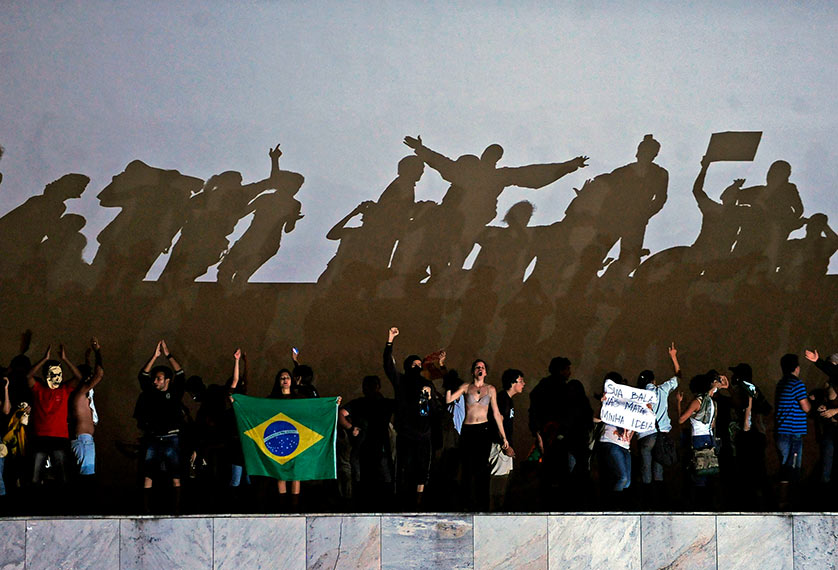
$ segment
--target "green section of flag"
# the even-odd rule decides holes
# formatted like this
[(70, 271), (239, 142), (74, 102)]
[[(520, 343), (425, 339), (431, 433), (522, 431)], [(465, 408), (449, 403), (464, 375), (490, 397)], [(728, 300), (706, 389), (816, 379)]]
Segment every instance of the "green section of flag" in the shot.
[(271, 399), (234, 395), (233, 402), (247, 473), (251, 475), (262, 475), (284, 480), (316, 480), (336, 478), (336, 465), (335, 446), (337, 415), (337, 398), (291, 399)]

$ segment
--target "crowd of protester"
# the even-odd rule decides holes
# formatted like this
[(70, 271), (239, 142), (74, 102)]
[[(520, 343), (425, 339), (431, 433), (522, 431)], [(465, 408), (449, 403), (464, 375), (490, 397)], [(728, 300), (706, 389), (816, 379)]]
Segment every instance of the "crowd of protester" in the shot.
[[(511, 367), (499, 374), (500, 387), (490, 382), (493, 370), (482, 358), (472, 361), (465, 379), (448, 366), (446, 352), (406, 356), (399, 371), (394, 352), (399, 329), (391, 327), (383, 350), (383, 371), (394, 397), (384, 396), (380, 375), (364, 376), (361, 397), (337, 402), (336, 481), (281, 481), (247, 475), (231, 395), (248, 393), (247, 354), (239, 348), (230, 359), (230, 375), (224, 383), (207, 385), (197, 376), (187, 377), (179, 359), (161, 339), (138, 373), (139, 393), (133, 415), (143, 435), (136, 450), (140, 499), (122, 510), (148, 513), (334, 511), (514, 511), (639, 510), (643, 511), (784, 510), (807, 507), (823, 510), (836, 507), (831, 473), (838, 422), (838, 353), (823, 359), (815, 349), (801, 354), (819, 370), (804, 385), (799, 354), (783, 355), (773, 403), (760, 390), (747, 363), (683, 377), (675, 343), (668, 346), (672, 374), (643, 370), (635, 379), (612, 370), (603, 377), (601, 393), (587, 394), (583, 383), (573, 377), (571, 360), (553, 357), (546, 376), (529, 392), (528, 426), (515, 419), (527, 382), (524, 371)], [(50, 346), (34, 365), (26, 355), (29, 339), (2, 374), (2, 445), (0, 449), (0, 512), (33, 511), (45, 514), (89, 514), (99, 487), (94, 434), (98, 419), (93, 390), (106, 377), (101, 345), (93, 337), (82, 364), (75, 364), (60, 346), (56, 355)], [(654, 428), (637, 433), (599, 419), (607, 381), (653, 391)], [(311, 366), (300, 363), (297, 348), (292, 350), (293, 366), (279, 370), (267, 398), (319, 398)], [(802, 476), (803, 440), (813, 426), (821, 453), (815, 470)], [(778, 470), (768, 468), (769, 437), (775, 444)], [(183, 403), (186, 397), (199, 404), (193, 415)], [(527, 428), (533, 437), (519, 437)]]

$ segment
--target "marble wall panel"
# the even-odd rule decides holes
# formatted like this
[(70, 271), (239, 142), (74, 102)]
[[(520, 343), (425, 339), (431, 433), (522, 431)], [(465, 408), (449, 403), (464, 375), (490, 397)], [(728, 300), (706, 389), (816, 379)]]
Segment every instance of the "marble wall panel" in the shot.
[(522, 515), (506, 515), (480, 516), (474, 515), (474, 563), (476, 568), (487, 569), (513, 568), (521, 570), (546, 570), (548, 566), (548, 531), (547, 516), (543, 515), (526, 516)]
[(379, 569), (381, 565), (380, 555), (381, 545), (380, 516), (324, 516), (322, 517), (308, 517), (306, 532), (306, 567), (310, 570), (337, 569)]
[(0, 520), (0, 570), (9, 570), (23, 567), (25, 558), (25, 521), (21, 520), (10, 520), (4, 521)]
[(208, 518), (174, 518), (120, 519), (120, 569), (138, 569), (159, 570), (173, 568), (208, 569), (212, 568), (213, 554), (213, 520)]
[(195, 568), (242, 569), (409, 568), (509, 568), (522, 569), (563, 568), (697, 569), (708, 568), (777, 570), (838, 569), (838, 516), (826, 514), (704, 515), (578, 515), (516, 515), (332, 516), (242, 517), (151, 519), (60, 519), (0, 520), (0, 570), (14, 568)]
[(439, 515), (433, 516), (381, 516), (381, 569), (469, 569), (474, 567), (473, 520), (472, 516)]
[(795, 570), (808, 570), (812, 569), (825, 570), (838, 568), (838, 516), (832, 515), (793, 515), (793, 534)]
[(35, 569), (119, 568), (119, 521), (114, 519), (45, 519), (26, 521), (26, 569)]
[(794, 566), (792, 542), (792, 516), (747, 515), (718, 515), (716, 519), (717, 533), (718, 567), (731, 570), (759, 568), (763, 570), (792, 570)]
[(626, 516), (615, 515), (601, 516), (568, 515), (566, 516), (548, 516), (549, 542), (549, 568), (574, 569), (603, 568), (620, 568), (639, 570), (641, 562), (640, 539), (640, 515)]
[(642, 566), (643, 570), (666, 568), (672, 570), (682, 569), (689, 570), (716, 569), (717, 565), (716, 556), (716, 521), (714, 515), (642, 515), (641, 528)]
[(270, 569), (277, 568), (292, 570), (305, 568), (305, 516), (296, 517), (243, 517), (217, 518), (213, 520), (213, 556), (214, 568), (218, 570)]

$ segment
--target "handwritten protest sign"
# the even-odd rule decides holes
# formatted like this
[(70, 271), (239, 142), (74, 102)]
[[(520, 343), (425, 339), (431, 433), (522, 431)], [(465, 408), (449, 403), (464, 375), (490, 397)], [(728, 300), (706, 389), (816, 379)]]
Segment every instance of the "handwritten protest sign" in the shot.
[(646, 404), (657, 404), (657, 396), (655, 391), (640, 389), (614, 383), (613, 381), (607, 379), (604, 389), (605, 398), (600, 414), (601, 420), (608, 424), (639, 432), (655, 429), (655, 414)]

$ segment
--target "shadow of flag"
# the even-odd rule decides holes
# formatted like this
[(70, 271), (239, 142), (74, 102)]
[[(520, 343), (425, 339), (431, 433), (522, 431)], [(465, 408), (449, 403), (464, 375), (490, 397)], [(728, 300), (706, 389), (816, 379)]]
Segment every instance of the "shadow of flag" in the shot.
[(284, 400), (259, 398), (242, 395), (233, 395), (233, 404), (247, 473), (251, 475), (261, 475), (288, 481), (294, 481), (336, 479), (336, 465), (335, 446), (337, 415), (337, 398), (288, 399)]

